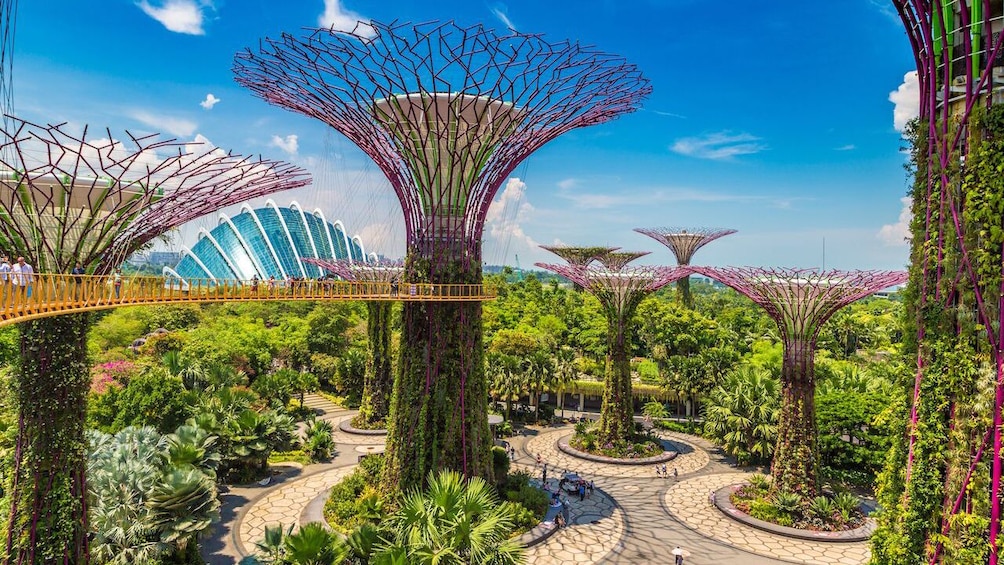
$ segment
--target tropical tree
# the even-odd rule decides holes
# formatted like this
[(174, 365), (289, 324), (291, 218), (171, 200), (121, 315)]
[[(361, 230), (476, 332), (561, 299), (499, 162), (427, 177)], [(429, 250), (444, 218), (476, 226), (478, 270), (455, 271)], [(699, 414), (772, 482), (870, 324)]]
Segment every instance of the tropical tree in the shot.
[(780, 402), (778, 381), (765, 371), (743, 366), (731, 373), (723, 384), (713, 390), (706, 401), (704, 431), (709, 438), (721, 444), (727, 453), (735, 457), (742, 464), (768, 461), (772, 455), (776, 441)]
[(506, 406), (505, 418), (510, 421), (512, 404), (518, 401), (527, 391), (527, 381), (518, 361), (515, 357), (500, 352), (489, 352), (486, 357), (486, 373), (489, 389), (489, 393), (494, 399), (505, 402)]

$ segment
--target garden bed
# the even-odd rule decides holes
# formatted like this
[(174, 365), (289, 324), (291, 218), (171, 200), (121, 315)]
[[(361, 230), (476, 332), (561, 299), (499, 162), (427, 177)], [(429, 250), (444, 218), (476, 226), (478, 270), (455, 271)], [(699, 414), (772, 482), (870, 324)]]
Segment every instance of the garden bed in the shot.
[(811, 500), (801, 500), (794, 496), (782, 493), (772, 497), (767, 494), (768, 490), (763, 484), (741, 483), (724, 487), (713, 493), (713, 502), (718, 509), (731, 518), (749, 526), (783, 536), (814, 541), (847, 542), (859, 542), (869, 539), (875, 527), (874, 521), (866, 517), (859, 500), (851, 495), (821, 496)]
[(351, 419), (344, 419), (338, 424), (338, 428), (342, 431), (349, 434), (371, 436), (383, 436), (388, 434), (387, 429), (368, 429), (358, 428), (354, 426)]
[[(617, 457), (606, 454), (614, 451), (610, 450), (602, 450), (602, 445), (599, 453), (594, 453), (578, 448), (575, 444), (575, 436), (567, 436), (558, 440), (557, 446), (559, 450), (566, 454), (577, 458), (600, 463), (624, 465), (633, 465), (656, 464), (670, 461), (678, 455), (677, 451), (666, 450), (660, 442), (646, 437), (642, 438), (649, 443), (657, 445), (659, 453), (645, 456), (646, 451), (637, 450), (634, 446), (638, 444), (633, 442), (631, 448), (637, 457)], [(652, 448), (650, 452), (656, 450)]]

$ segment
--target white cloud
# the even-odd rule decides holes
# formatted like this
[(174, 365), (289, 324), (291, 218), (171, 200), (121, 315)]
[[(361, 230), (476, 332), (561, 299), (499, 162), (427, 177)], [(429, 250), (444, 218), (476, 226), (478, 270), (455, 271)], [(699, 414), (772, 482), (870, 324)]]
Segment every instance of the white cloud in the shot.
[(319, 16), (318, 23), (320, 27), (332, 29), (336, 31), (352, 32), (364, 37), (372, 37), (376, 35), (376, 30), (369, 24), (369, 20), (358, 14), (344, 8), (341, 4), (341, 0), (324, 0), (325, 8), (323, 13)]
[(516, 27), (507, 15), (507, 6), (503, 4), (499, 3), (490, 8), (491, 12), (510, 30), (517, 31)]
[(211, 110), (215, 105), (222, 100), (216, 97), (212, 93), (208, 93), (205, 99), (200, 104), (203, 108), (207, 110)]
[(568, 178), (557, 182), (558, 187), (563, 190), (569, 190), (577, 185), (577, 180), (574, 178)]
[(535, 247), (539, 244), (525, 233), (522, 224), (526, 222), (534, 209), (525, 199), (526, 184), (518, 178), (512, 177), (507, 182), (502, 191), (490, 205), (486, 217), (485, 230), (497, 244), (507, 247), (511, 241), (521, 246)]
[(848, 151), (855, 150), (856, 146), (853, 144), (848, 144), (843, 146), (835, 148), (836, 151)]
[(142, 0), (135, 4), (145, 13), (165, 26), (169, 31), (186, 34), (197, 35), (205, 35), (203, 25), (205, 16), (204, 10), (213, 9), (212, 0), (167, 0), (154, 6), (147, 0)]
[(197, 130), (197, 123), (186, 119), (154, 114), (145, 110), (133, 110), (128, 115), (132, 118), (161, 132), (165, 132), (172, 135), (186, 137), (190, 136)]
[(294, 134), (290, 134), (283, 138), (274, 134), (269, 145), (278, 148), (291, 155), (296, 155), (298, 148), (298, 136)]
[(883, 225), (876, 236), (888, 246), (906, 246), (910, 235), (909, 229), (912, 218), (911, 209), (911, 199), (908, 197), (902, 197), (901, 201), (903, 205), (897, 222), (893, 224), (889, 224)]
[(888, 98), (894, 105), (894, 112), (893, 117), (895, 130), (902, 132), (905, 128), (909, 121), (919, 116), (920, 93), (919, 88), (918, 74), (915, 70), (904, 74), (903, 83), (894, 91), (890, 93)]
[(732, 134), (728, 132), (718, 132), (699, 137), (689, 137), (676, 140), (670, 148), (674, 152), (683, 155), (699, 158), (717, 160), (726, 160), (739, 155), (754, 154), (766, 150), (767, 146), (760, 142), (760, 138), (747, 133)]

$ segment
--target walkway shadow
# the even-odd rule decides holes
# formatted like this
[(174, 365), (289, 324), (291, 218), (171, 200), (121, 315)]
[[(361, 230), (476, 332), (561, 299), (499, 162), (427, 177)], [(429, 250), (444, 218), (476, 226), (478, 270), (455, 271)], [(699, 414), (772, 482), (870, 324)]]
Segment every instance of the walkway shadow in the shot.
[(681, 455), (689, 454), (695, 452), (695, 448), (692, 446), (683, 442), (665, 439), (660, 439), (660, 442), (666, 451), (674, 451)]
[(235, 548), (227, 548), (228, 541), (232, 539), (233, 533), (231, 528), (235, 524), (237, 515), (242, 507), (248, 503), (250, 499), (246, 496), (232, 493), (221, 493), (220, 497), (222, 504), (220, 510), (220, 521), (213, 525), (208, 535), (200, 540), (200, 553), (208, 565), (233, 565), (237, 563)]

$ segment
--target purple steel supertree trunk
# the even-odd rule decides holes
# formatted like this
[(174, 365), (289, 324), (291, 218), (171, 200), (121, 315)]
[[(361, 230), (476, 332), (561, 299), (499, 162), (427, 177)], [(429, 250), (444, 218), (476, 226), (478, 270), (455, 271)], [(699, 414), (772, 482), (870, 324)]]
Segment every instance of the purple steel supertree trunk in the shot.
[(772, 487), (775, 492), (791, 492), (810, 497), (816, 495), (818, 486), (815, 412), (814, 407), (814, 355), (817, 336), (823, 324), (840, 309), (879, 290), (904, 282), (908, 276), (906, 272), (873, 271), (820, 271), (774, 268), (735, 268), (691, 267), (692, 271), (715, 279), (747, 296), (766, 311), (778, 326), (784, 350), (781, 379), (782, 391), (782, 406), (778, 428), (778, 437), (772, 468)]
[(686, 268), (627, 266), (628, 262), (646, 253), (608, 253), (601, 257), (602, 266), (536, 264), (537, 266), (557, 273), (597, 297), (604, 309), (608, 323), (607, 343), (608, 347), (604, 391), (598, 434), (602, 443), (624, 441), (634, 433), (632, 388), (628, 332), (630, 321), (639, 303), (649, 294), (689, 273)]
[[(23, 258), (39, 272), (65, 273), (80, 263), (90, 274), (105, 274), (157, 236), (185, 222), (234, 203), (309, 183), (309, 178), (302, 170), (282, 163), (245, 158), (208, 147), (128, 134), (116, 139), (108, 129), (90, 137), (86, 128), (78, 135), (61, 126), (42, 126), (8, 117), (13, 127), (2, 131), (0, 147), (0, 250)], [(72, 314), (24, 322), (20, 326), (20, 362), (16, 374), (18, 427), (13, 470), (7, 478), (10, 506), (5, 551), (11, 563), (82, 563), (88, 560), (86, 506), (84, 417), (90, 381), (86, 350), (88, 314)]]
[[(1004, 267), (999, 258), (1004, 252), (998, 243), (990, 252), (998, 257), (988, 268), (980, 260), (1000, 223), (999, 212), (974, 223), (967, 207), (972, 192), (982, 192), (981, 200), (1000, 199), (1000, 190), (978, 170), (979, 163), (970, 159), (970, 150), (992, 135), (1001, 135), (973, 119), (1001, 101), (1004, 76), (1004, 3), (999, 0), (892, 0), (905, 26), (917, 66), (920, 95), (919, 137), (925, 141), (926, 155), (915, 155), (918, 177), (914, 192), (914, 223), (923, 228), (923, 237), (915, 230), (913, 241), (914, 273), (911, 285), (918, 296), (915, 312), (918, 342), (917, 363), (909, 423), (903, 504), (910, 504), (909, 496), (914, 487), (921, 415), (926, 409), (922, 392), (940, 330), (924, 312), (949, 312), (960, 306), (975, 310), (976, 319), (983, 326), (996, 371), (992, 424), (959, 484), (946, 488), (944, 508), (939, 509), (943, 534), (929, 553), (930, 563), (938, 562), (951, 520), (969, 495), (971, 480), (982, 460), (987, 440), (991, 441), (990, 484), (989, 563), (996, 565), (1000, 560), (998, 540), (1001, 533), (1002, 421), (1004, 398)], [(972, 292), (974, 307), (960, 303), (960, 296)], [(964, 185), (973, 177), (982, 185), (975, 190)], [(947, 418), (950, 430), (955, 425), (953, 408)], [(943, 462), (944, 458), (934, 454), (934, 459)]]
[[(346, 136), (373, 159), (390, 181), (403, 209), (407, 238), (406, 279), (411, 282), (481, 283), (481, 238), (487, 211), (501, 184), (524, 159), (547, 142), (572, 129), (601, 123), (637, 109), (651, 87), (637, 69), (623, 60), (571, 42), (550, 43), (539, 36), (514, 33), (501, 36), (481, 26), (466, 27), (438, 22), (421, 25), (368, 23), (365, 35), (316, 29), (303, 37), (285, 36), (263, 42), (259, 51), (238, 54), (235, 67), (238, 82), (266, 101), (321, 120)], [(484, 375), (480, 304), (405, 303), (400, 360), (392, 404), (384, 482), (390, 488), (421, 483), (432, 469), (455, 468), (468, 475), (491, 476), (490, 437), (487, 421), (487, 387)]]
[[(730, 229), (700, 227), (696, 228), (669, 227), (660, 227), (656, 228), (636, 228), (635, 231), (653, 238), (669, 248), (677, 259), (677, 264), (681, 266), (689, 266), (694, 254), (703, 246), (719, 238), (736, 233), (736, 230)], [(692, 309), (694, 305), (689, 283), (689, 276), (681, 278), (677, 282), (678, 296), (684, 305)]]
[[(394, 384), (392, 368), (391, 325), (392, 301), (367, 301), (367, 311), (368, 356), (361, 403), (358, 416), (352, 423), (358, 427), (372, 428), (386, 424), (390, 409), (391, 392)], [(387, 287), (386, 291), (393, 295), (399, 293), (404, 267), (403, 261), (385, 261), (362, 263), (343, 260), (327, 260), (307, 258), (305, 262), (312, 263), (347, 280), (354, 281), (371, 281)]]

